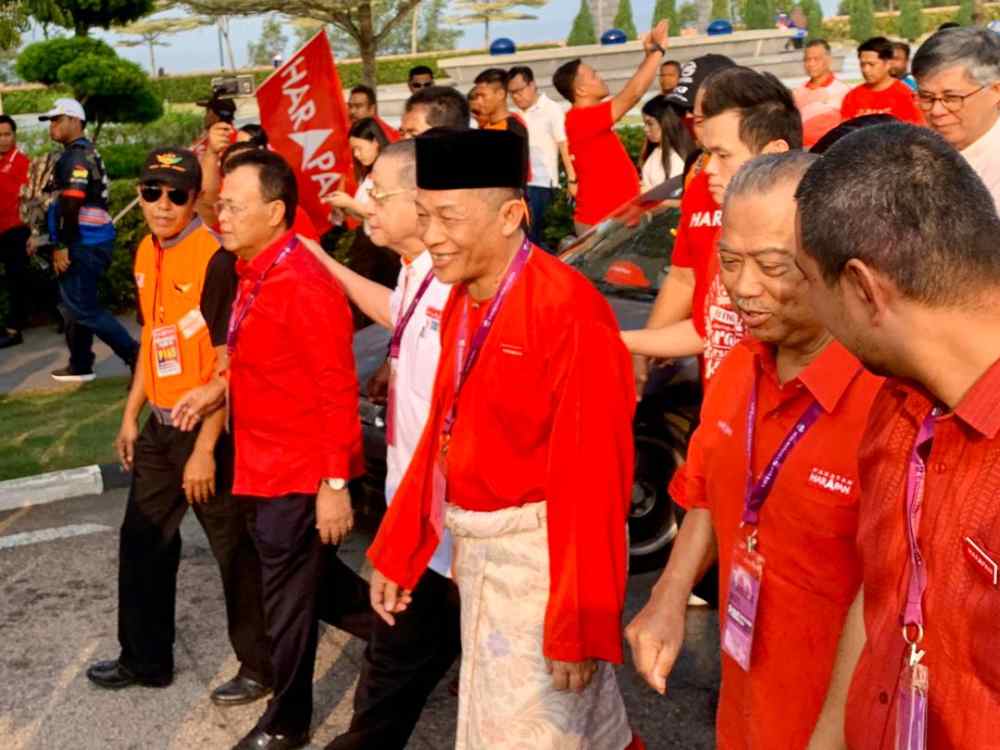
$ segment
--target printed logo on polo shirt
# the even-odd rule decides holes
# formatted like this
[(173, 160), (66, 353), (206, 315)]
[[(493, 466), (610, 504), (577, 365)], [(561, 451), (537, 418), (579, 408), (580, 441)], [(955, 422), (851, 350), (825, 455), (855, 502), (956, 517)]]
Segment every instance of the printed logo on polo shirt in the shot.
[(693, 228), (702, 227), (721, 227), (722, 212), (721, 208), (713, 210), (699, 211), (692, 213), (689, 226)]
[(850, 496), (854, 483), (853, 479), (819, 468), (815, 467), (811, 470), (808, 482), (811, 484), (828, 491), (841, 494), (845, 496)]

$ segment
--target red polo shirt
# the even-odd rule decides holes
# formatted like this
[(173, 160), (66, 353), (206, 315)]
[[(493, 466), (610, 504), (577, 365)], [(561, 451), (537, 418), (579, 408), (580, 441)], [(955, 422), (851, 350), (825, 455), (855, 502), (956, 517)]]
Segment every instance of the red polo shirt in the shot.
[(20, 191), (23, 185), (27, 182), (30, 160), (24, 153), (15, 148), (9, 152), (0, 156), (0, 234), (23, 224), (21, 220), (19, 211)]
[(866, 84), (861, 84), (850, 91), (843, 100), (841, 112), (843, 120), (849, 120), (860, 116), (874, 114), (888, 114), (903, 121), (918, 125), (926, 125), (923, 115), (916, 105), (914, 92), (905, 84), (895, 79), (891, 86), (882, 91), (876, 91)]
[[(929, 706), (928, 747), (934, 750), (995, 750), (1000, 747), (1000, 663), (997, 636), (1000, 632), (1000, 588), (989, 575), (987, 559), (1000, 562), (1000, 364), (995, 362), (951, 412), (937, 419), (926, 471), (919, 545), (928, 573), (928, 587), (923, 599), (925, 635), (920, 645), (929, 674)], [(848, 694), (846, 731), (851, 750), (890, 750), (894, 745), (897, 682), (907, 649), (903, 643), (900, 626), (909, 578), (909, 555), (905, 516), (905, 491), (909, 458), (920, 426), (935, 404), (924, 390), (890, 380), (876, 399), (869, 427), (861, 442), (859, 457), (862, 488), (858, 544), (862, 556), (866, 642)], [(967, 554), (965, 538), (973, 539), (986, 554), (977, 565)]]
[(236, 455), (234, 494), (270, 499), (292, 493), (314, 494), (323, 478), (352, 478), (363, 472), (357, 381), (352, 350), (352, 318), (344, 292), (306, 248), (300, 245), (276, 265), (272, 265), (293, 236), (291, 230), (249, 262), (238, 261), (239, 293), (232, 312), (235, 320), (260, 279), (259, 291), (241, 324), (230, 362), (230, 388)]
[(725, 613), (734, 545), (748, 533), (740, 527), (747, 477), (746, 418), (756, 370), (758, 374), (758, 404), (752, 470), (757, 479), (798, 420), (815, 399), (823, 409), (819, 418), (787, 457), (760, 515), (758, 551), (766, 558), (749, 673), (727, 655), (722, 655), (722, 684), (717, 720), (718, 748), (805, 748), (827, 691), (843, 620), (860, 584), (860, 563), (855, 546), (859, 492), (856, 450), (881, 380), (863, 370), (857, 360), (835, 341), (795, 379), (780, 385), (771, 348), (749, 338), (732, 350), (717, 372), (702, 407), (701, 422), (692, 439), (686, 463), (671, 482), (671, 495), (684, 506), (710, 509), (719, 551), (720, 613)]

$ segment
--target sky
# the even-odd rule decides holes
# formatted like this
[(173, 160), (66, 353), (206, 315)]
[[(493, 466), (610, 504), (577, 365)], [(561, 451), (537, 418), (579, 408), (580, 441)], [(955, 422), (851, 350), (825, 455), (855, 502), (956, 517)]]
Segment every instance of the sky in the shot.
[[(171, 46), (156, 48), (157, 67), (163, 67), (168, 74), (204, 71), (217, 71), (220, 66), (218, 36), (213, 26), (175, 35), (166, 40)], [(550, 0), (544, 7), (525, 9), (538, 16), (538, 20), (493, 24), (492, 38), (509, 37), (519, 43), (554, 41), (566, 38), (579, 7), (580, 0)], [(245, 65), (248, 59), (247, 45), (259, 35), (265, 17), (244, 18), (231, 21), (231, 38), (237, 66)], [(655, 0), (632, 0), (634, 19), (638, 29), (648, 29)], [(463, 27), (464, 33), (458, 44), (458, 48), (482, 48), (484, 38), (482, 25)], [(119, 54), (142, 65), (145, 69), (149, 69), (149, 52), (147, 46), (133, 48), (117, 47)], [(826, 14), (835, 13), (837, 0), (820, 0)], [(114, 46), (118, 36), (101, 31), (99, 35)], [(42, 37), (35, 31), (36, 37), (32, 40), (30, 32), (25, 41), (34, 41)], [(293, 49), (286, 51), (286, 59)]]

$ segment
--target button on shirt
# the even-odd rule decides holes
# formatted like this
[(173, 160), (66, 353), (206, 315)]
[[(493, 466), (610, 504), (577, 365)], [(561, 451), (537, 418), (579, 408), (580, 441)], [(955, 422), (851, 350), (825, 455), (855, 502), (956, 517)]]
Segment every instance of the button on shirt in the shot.
[[(430, 411), (431, 397), (441, 350), (440, 323), (452, 286), (434, 278), (422, 296), (402, 336), (395, 377), (394, 420), (395, 443), (387, 447), (386, 501), (390, 504), (416, 450)], [(399, 281), (390, 298), (391, 318), (394, 326), (409, 307), (427, 274), (432, 273), (432, 260), (429, 253), (425, 252), (400, 269)], [(446, 576), (450, 575), (452, 543), (447, 531), (429, 565), (435, 572)]]
[(727, 655), (722, 655), (722, 685), (717, 720), (718, 748), (805, 748), (825, 697), (843, 622), (861, 581), (860, 561), (855, 547), (859, 493), (856, 449), (881, 380), (861, 369), (859, 362), (841, 345), (833, 341), (796, 379), (780, 385), (771, 348), (749, 338), (735, 347), (717, 372), (702, 407), (701, 422), (689, 446), (687, 461), (671, 483), (671, 495), (685, 507), (709, 509), (719, 546), (720, 614), (725, 612), (734, 545), (748, 533), (740, 527), (747, 481), (746, 420), (756, 369), (758, 373), (758, 403), (752, 471), (757, 480), (797, 421), (814, 400), (823, 408), (818, 420), (790, 452), (763, 507), (758, 528), (758, 551), (766, 558), (749, 673)]
[[(929, 576), (923, 603), (925, 635), (920, 645), (929, 674), (928, 748), (935, 750), (997, 750), (1000, 746), (1000, 663), (996, 638), (1000, 630), (1000, 591), (983, 564), (987, 559), (1000, 563), (1000, 365), (998, 361), (983, 375), (952, 412), (937, 419), (928, 459), (918, 543)], [(900, 626), (909, 578), (909, 551), (904, 507), (909, 460), (920, 426), (936, 405), (923, 389), (890, 380), (875, 401), (869, 426), (858, 449), (862, 489), (858, 541), (863, 566), (865, 643), (848, 695), (846, 732), (851, 750), (889, 750), (893, 749), (897, 706), (896, 686), (908, 647), (903, 643)], [(966, 538), (973, 539), (986, 555), (977, 562), (968, 554)]]
[(259, 280), (263, 279), (257, 296), (242, 323), (230, 362), (230, 394), (236, 452), (234, 494), (264, 498), (274, 498), (293, 493), (315, 494), (323, 478), (353, 478), (364, 471), (358, 404), (358, 387), (352, 349), (352, 316), (342, 289), (303, 245), (299, 245), (278, 264), (270, 267), (294, 235), (289, 232), (248, 262), (238, 261), (239, 289), (233, 315), (237, 316)]
[(1000, 212), (1000, 113), (990, 130), (979, 139), (961, 152), (985, 184), (993, 197), (998, 212)]
[(517, 110), (526, 124), (529, 137), (529, 146), (532, 177), (528, 184), (532, 186), (547, 188), (557, 187), (559, 183), (558, 161), (559, 157), (559, 144), (566, 142), (565, 114), (561, 106), (545, 94), (541, 93), (534, 105), (525, 110)]

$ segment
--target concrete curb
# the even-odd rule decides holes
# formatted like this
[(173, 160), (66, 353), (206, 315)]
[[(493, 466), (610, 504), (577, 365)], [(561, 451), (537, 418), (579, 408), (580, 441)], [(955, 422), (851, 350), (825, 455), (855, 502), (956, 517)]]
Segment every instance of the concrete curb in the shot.
[(111, 490), (129, 487), (131, 475), (123, 471), (118, 464), (101, 464), (47, 473), (0, 482), (0, 511), (10, 510), (89, 495), (99, 495)]

